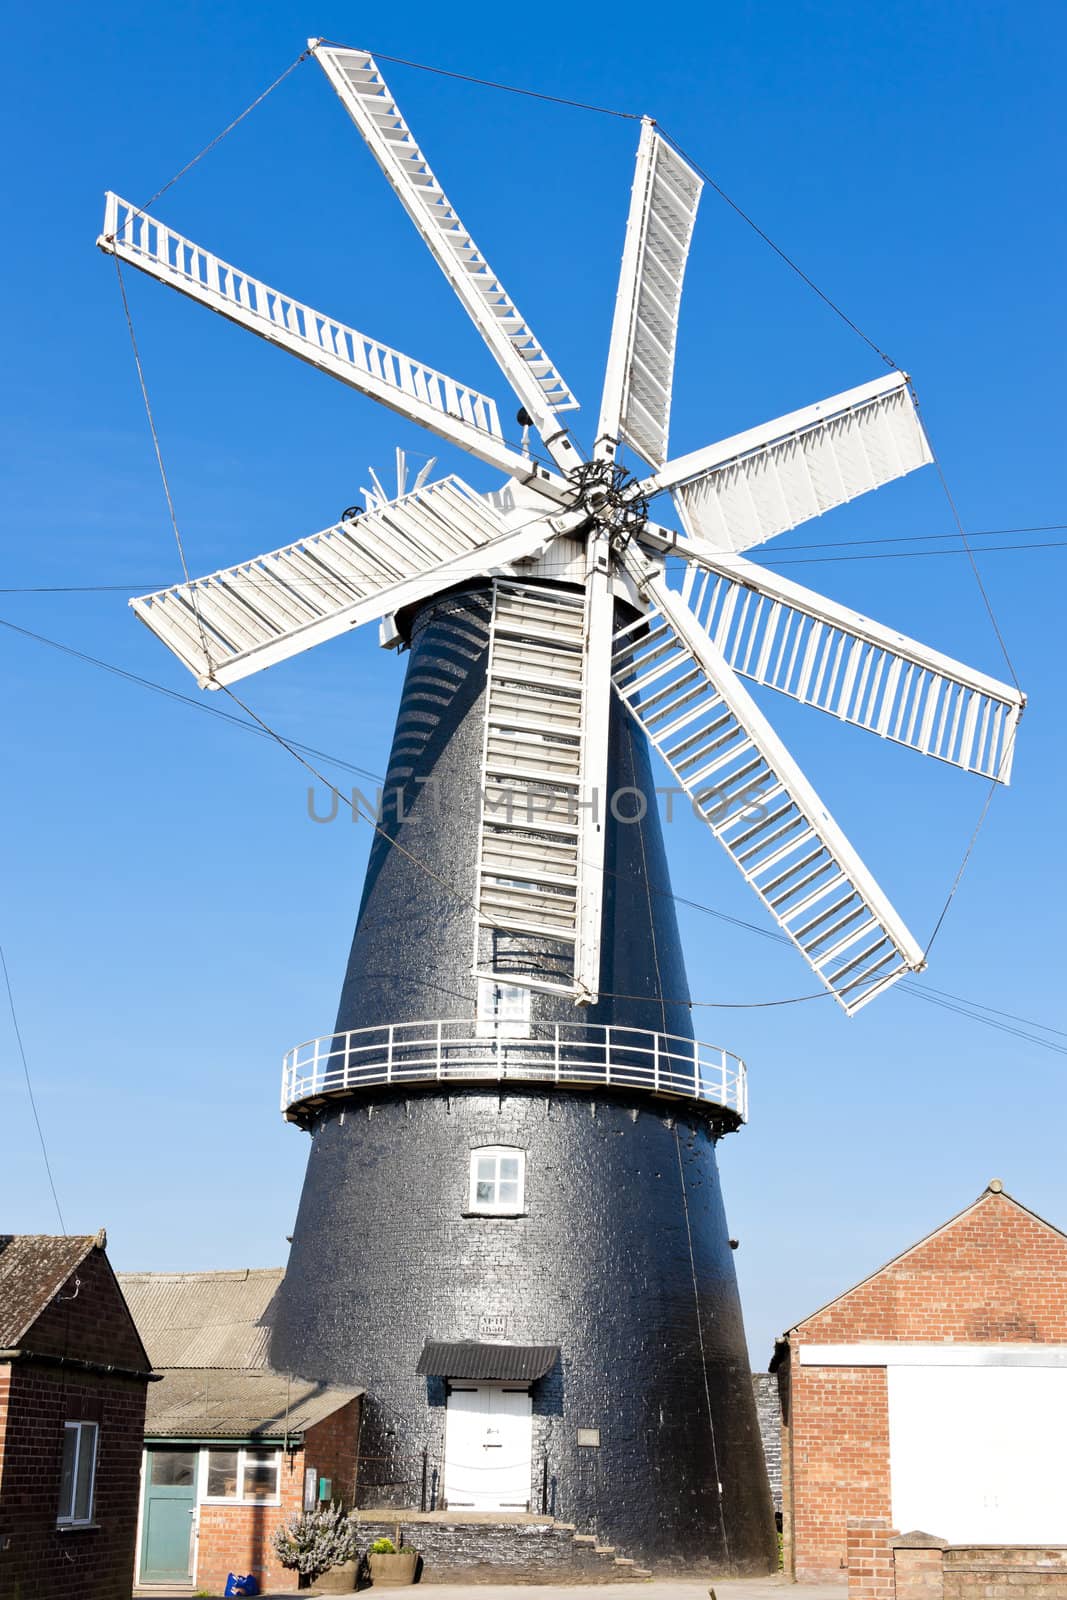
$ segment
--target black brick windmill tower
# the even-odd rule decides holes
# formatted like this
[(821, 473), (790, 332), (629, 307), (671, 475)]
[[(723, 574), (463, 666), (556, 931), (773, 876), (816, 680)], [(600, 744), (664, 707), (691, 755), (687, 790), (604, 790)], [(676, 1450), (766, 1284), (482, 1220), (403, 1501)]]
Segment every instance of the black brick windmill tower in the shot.
[[(650, 770), (650, 743), (779, 926), (849, 1014), (923, 963), (922, 952), (752, 700), (744, 678), (970, 771), (1006, 780), (1021, 699), (1015, 691), (749, 562), (740, 552), (931, 460), (905, 376), (897, 372), (675, 460), (667, 452), (678, 301), (702, 181), (646, 118), (641, 131), (596, 442), (585, 456), (564, 426), (577, 401), (451, 206), (369, 54), (315, 43), (313, 54), (518, 398), (523, 443), (508, 442), (495, 401), (252, 278), (110, 194), (101, 247), (427, 429), (504, 475), (491, 493), (444, 475), (263, 557), (132, 602), (138, 615), (209, 688), (221, 687), (369, 621), (408, 659), (385, 789), (401, 799), (378, 823), (334, 1030), (286, 1057), (282, 1108), (312, 1139), (273, 1350), (275, 1365), (367, 1388), (358, 1497), (361, 1506), (550, 1512), (649, 1564), (766, 1570), (774, 1559), (773, 1528), (714, 1146), (746, 1119), (744, 1068), (735, 1057), (695, 1039)], [(649, 505), (671, 492), (681, 533), (654, 524)]]

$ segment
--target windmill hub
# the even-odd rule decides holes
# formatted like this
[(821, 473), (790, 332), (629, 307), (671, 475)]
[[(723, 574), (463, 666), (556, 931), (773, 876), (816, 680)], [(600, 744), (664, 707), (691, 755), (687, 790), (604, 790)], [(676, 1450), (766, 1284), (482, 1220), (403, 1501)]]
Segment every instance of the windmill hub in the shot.
[(649, 515), (649, 501), (640, 481), (621, 464), (605, 459), (597, 459), (581, 464), (569, 474), (576, 491), (575, 506), (585, 511), (600, 531), (606, 532), (616, 545), (621, 545), (645, 529)]

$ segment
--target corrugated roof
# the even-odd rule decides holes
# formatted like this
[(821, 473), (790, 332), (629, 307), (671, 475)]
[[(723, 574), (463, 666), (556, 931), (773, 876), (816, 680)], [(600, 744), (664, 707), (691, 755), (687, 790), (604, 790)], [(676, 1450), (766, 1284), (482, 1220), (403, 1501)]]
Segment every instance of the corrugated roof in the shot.
[(17, 1346), (71, 1275), (94, 1247), (105, 1243), (103, 1233), (95, 1236), (49, 1236), (0, 1234), (0, 1349), (11, 1349)]
[(468, 1342), (448, 1342), (426, 1341), (416, 1369), (417, 1375), (436, 1376), (483, 1381), (532, 1382), (546, 1375), (555, 1363), (560, 1353), (558, 1345), (514, 1345)]
[(150, 1386), (145, 1425), (145, 1436), (177, 1438), (272, 1439), (302, 1433), (363, 1393), (363, 1389), (336, 1387), (263, 1368), (251, 1371), (181, 1369), (164, 1372), (163, 1381)]
[(121, 1273), (118, 1280), (155, 1368), (257, 1369), (267, 1367), (272, 1316), (272, 1302), (284, 1276), (282, 1268), (186, 1273)]

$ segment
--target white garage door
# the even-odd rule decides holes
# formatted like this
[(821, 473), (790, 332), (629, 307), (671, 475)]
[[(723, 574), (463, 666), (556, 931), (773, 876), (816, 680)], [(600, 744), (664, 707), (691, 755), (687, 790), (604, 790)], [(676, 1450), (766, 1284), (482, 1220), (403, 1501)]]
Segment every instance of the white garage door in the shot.
[(1043, 1367), (939, 1366), (889, 1366), (888, 1383), (893, 1526), (903, 1532), (921, 1530), (953, 1543), (1067, 1543), (1067, 1479), (1063, 1443), (1067, 1435), (1067, 1370)]

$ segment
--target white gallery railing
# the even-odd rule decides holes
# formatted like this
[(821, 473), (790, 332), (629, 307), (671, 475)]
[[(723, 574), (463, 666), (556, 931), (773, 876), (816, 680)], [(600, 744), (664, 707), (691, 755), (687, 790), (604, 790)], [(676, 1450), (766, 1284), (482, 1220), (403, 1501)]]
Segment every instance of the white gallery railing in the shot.
[(527, 1036), (479, 1035), (477, 1025), (466, 1019), (419, 1021), (340, 1032), (304, 1042), (288, 1052), (283, 1063), (281, 1108), (284, 1113), (299, 1105), (372, 1087), (440, 1082), (515, 1081), (643, 1090), (691, 1099), (727, 1110), (744, 1122), (747, 1118), (747, 1085), (744, 1061), (721, 1048), (681, 1036), (625, 1027), (571, 1023), (530, 1023)]

